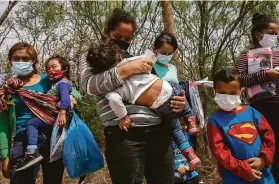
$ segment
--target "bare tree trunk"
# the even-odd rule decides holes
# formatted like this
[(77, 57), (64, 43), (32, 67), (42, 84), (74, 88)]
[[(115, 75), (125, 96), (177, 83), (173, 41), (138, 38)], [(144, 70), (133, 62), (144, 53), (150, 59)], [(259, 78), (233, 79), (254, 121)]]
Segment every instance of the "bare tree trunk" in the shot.
[[(170, 1), (160, 1), (160, 3), (162, 10), (162, 14), (164, 25), (164, 31), (171, 34), (175, 35), (174, 23), (174, 19), (172, 6)], [(180, 67), (181, 63), (180, 64), (180, 60), (177, 50), (174, 54), (172, 59), (173, 63), (177, 68), (178, 74), (178, 78), (181, 79), (182, 73), (182, 67)]]
[(17, 3), (19, 1), (9, 1), (9, 5), (8, 6), (2, 15), (1, 14), (0, 21), (0, 27), (2, 25), (8, 16), (12, 9)]

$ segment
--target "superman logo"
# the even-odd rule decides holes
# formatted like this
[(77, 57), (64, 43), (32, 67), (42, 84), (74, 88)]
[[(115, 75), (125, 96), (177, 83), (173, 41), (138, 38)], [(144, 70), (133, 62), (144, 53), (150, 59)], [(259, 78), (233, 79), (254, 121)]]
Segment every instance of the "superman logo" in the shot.
[(228, 135), (245, 143), (251, 145), (254, 143), (258, 135), (258, 132), (254, 124), (255, 123), (248, 122), (244, 122), (246, 123), (235, 124), (230, 126), (229, 131), (227, 133)]

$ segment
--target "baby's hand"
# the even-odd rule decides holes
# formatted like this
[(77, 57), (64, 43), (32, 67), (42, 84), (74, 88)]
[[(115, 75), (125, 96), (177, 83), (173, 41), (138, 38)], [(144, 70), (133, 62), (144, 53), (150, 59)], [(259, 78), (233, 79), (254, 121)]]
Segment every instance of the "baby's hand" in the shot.
[(120, 119), (120, 124), (119, 125), (120, 129), (125, 131), (128, 132), (128, 129), (130, 126), (131, 121), (128, 115), (127, 114), (124, 118)]
[(58, 119), (58, 123), (59, 127), (65, 127), (66, 123), (66, 111), (64, 110), (60, 110)]
[(176, 169), (180, 172), (179, 173), (183, 175), (186, 174), (187, 171), (188, 173), (189, 169), (190, 168), (187, 168), (183, 165), (179, 165), (178, 169)]

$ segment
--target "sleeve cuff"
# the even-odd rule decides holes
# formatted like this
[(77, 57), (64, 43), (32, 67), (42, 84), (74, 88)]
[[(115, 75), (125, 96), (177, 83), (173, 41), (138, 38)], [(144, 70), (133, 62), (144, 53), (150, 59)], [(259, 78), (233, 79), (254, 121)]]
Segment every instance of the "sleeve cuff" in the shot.
[(109, 69), (112, 70), (115, 74), (115, 79), (118, 85), (120, 86), (124, 84), (124, 80), (122, 79), (121, 78), (118, 72), (117, 67), (113, 67), (115, 68)]

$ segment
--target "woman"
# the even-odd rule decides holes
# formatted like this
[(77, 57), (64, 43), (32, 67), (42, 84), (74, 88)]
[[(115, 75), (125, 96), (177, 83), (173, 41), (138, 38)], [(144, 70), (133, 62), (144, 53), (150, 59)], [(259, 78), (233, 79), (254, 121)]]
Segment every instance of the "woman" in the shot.
[[(279, 98), (279, 87), (278, 83), (279, 79), (279, 70), (272, 69), (251, 74), (248, 74), (248, 66), (247, 49), (240, 54), (238, 60), (237, 67), (238, 71), (242, 73), (241, 78), (242, 82), (245, 87), (249, 87), (269, 81), (276, 81), (277, 83), (276, 95), (271, 97), (252, 102), (252, 106), (262, 113), (268, 121), (274, 132), (275, 136), (276, 148), (274, 157), (274, 161), (272, 167), (272, 173), (276, 182), (279, 183), (279, 124), (278, 120)], [(258, 48), (267, 47), (271, 48), (274, 47), (277, 40), (278, 25), (276, 20), (269, 17), (265, 15), (256, 14), (253, 16), (252, 23), (253, 25), (251, 33), (253, 44), (252, 48)], [(274, 68), (279, 66), (279, 53), (273, 49), (272, 60)]]
[[(103, 99), (103, 95), (108, 92), (112, 91), (122, 85), (124, 80), (135, 74), (146, 73), (150, 71), (152, 67), (152, 61), (145, 59), (138, 59), (118, 67), (114, 67), (109, 70), (97, 75), (93, 75), (85, 60), (86, 54), (82, 56), (81, 67), (81, 77), (83, 88), (87, 93), (101, 96), (98, 106), (102, 122), (105, 127), (104, 131), (106, 142), (106, 148), (105, 155), (113, 184), (141, 184), (144, 176), (149, 184), (174, 184), (173, 156), (170, 145), (170, 127), (165, 123), (161, 123), (161, 119), (149, 109), (145, 107), (129, 104), (126, 106), (129, 115), (132, 121), (128, 132), (122, 131), (118, 128), (119, 122), (114, 114), (108, 105), (108, 101)], [(105, 32), (105, 40), (112, 40), (119, 45), (122, 49), (126, 51), (132, 40), (136, 27), (135, 19), (127, 12), (119, 9), (115, 9), (111, 17), (109, 18)], [(185, 99), (183, 91), (181, 96), (174, 99), (172, 103), (175, 112), (181, 112), (185, 104)], [(130, 54), (126, 52), (128, 57)]]
[[(12, 148), (10, 152), (10, 170), (11, 168), (10, 182), (13, 184), (31, 184), (35, 183), (36, 176), (38, 172), (39, 167), (35, 166), (19, 172), (15, 172), (15, 169), (22, 159), (26, 150), (27, 138), (26, 131), (26, 127), (27, 123), (34, 115), (19, 96), (15, 95), (15, 114), (11, 113), (8, 118), (10, 122), (15, 117), (15, 135), (13, 138), (13, 143)], [(10, 50), (8, 54), (8, 58), (12, 66), (12, 72), (17, 75), (19, 79), (23, 82), (23, 88), (31, 90), (38, 92), (46, 93), (50, 88), (49, 81), (46, 74), (38, 74), (36, 67), (36, 63), (38, 62), (37, 53), (33, 47), (27, 43), (21, 42), (14, 45)], [(40, 152), (44, 158), (44, 159), (41, 163), (43, 171), (43, 184), (61, 184), (64, 170), (62, 159), (51, 163), (49, 163), (49, 156), (50, 150), (49, 145), (49, 139), (51, 132), (43, 132), (39, 137), (38, 143)], [(7, 165), (8, 159), (6, 154), (6, 157), (1, 159), (3, 164)], [(5, 170), (5, 176), (9, 176), (9, 170)], [(13, 107), (9, 108), (12, 109)]]
[[(177, 49), (178, 47), (177, 41), (175, 37), (175, 36), (169, 33), (161, 33), (155, 40), (153, 49), (157, 56), (157, 61), (154, 66), (153, 69), (153, 73), (158, 75), (159, 78), (168, 81), (179, 83), (177, 71), (176, 67), (172, 64), (170, 64), (173, 54)], [(175, 182), (178, 183), (190, 183), (194, 184), (196, 183), (198, 184), (201, 180), (196, 171), (192, 171), (194, 172), (189, 172), (186, 177), (176, 178), (175, 176)], [(193, 138), (193, 136), (190, 137), (188, 133), (187, 134), (187, 129), (188, 127), (189, 130), (189, 126), (185, 129), (186, 125), (186, 124), (184, 119), (180, 119), (182, 127), (183, 132), (186, 138)], [(185, 163), (187, 162), (185, 158), (182, 154), (179, 154), (175, 155), (175, 163), (182, 159), (184, 164)], [(173, 147), (172, 145), (173, 150), (177, 150), (177, 147), (173, 141), (172, 142)], [(174, 171), (182, 172), (180, 171), (184, 169), (179, 170), (178, 171), (176, 166)], [(184, 168), (184, 165), (181, 165), (181, 168)], [(182, 175), (186, 173), (180, 173)], [(186, 167), (184, 170), (185, 171)]]

